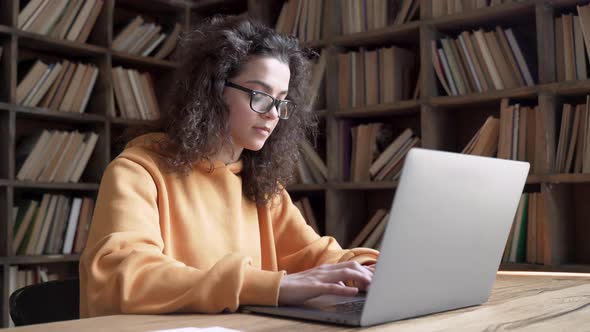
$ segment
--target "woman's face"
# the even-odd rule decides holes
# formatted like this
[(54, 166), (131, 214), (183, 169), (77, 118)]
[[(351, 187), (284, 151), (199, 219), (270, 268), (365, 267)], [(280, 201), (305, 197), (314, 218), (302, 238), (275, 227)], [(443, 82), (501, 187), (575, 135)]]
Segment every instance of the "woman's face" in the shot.
[[(229, 109), (229, 118), (230, 132), (233, 143), (234, 153), (240, 154), (243, 149), (256, 151), (260, 150), (277, 125), (279, 120), (277, 108), (273, 107), (268, 113), (260, 114), (253, 111), (250, 106), (250, 93), (235, 88), (225, 87), (223, 98)], [(290, 70), (288, 65), (273, 57), (256, 56), (247, 61), (238, 75), (227, 81), (249, 89), (261, 91), (281, 100), (287, 96), (290, 77)]]

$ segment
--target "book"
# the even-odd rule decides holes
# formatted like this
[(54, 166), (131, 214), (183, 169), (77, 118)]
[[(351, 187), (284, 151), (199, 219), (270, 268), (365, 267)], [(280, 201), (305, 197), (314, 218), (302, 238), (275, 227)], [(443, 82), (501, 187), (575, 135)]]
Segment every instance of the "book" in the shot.
[(17, 254), (18, 250), (22, 244), (26, 234), (30, 227), (35, 217), (39, 203), (38, 201), (34, 200), (30, 200), (25, 203), (21, 209), (25, 213), (18, 217), (16, 225), (13, 231), (13, 235), (12, 250), (13, 254)]
[(79, 43), (85, 43), (90, 35), (91, 32), (99, 16), (104, 3), (103, 0), (96, 0), (96, 1), (90, 12), (90, 13), (86, 20), (85, 20), (81, 30), (77, 36), (76, 35), (75, 41)]
[(68, 255), (72, 253), (76, 231), (78, 224), (80, 213), (81, 206), (83, 199), (79, 197), (74, 197), (72, 203), (67, 224), (62, 251), (62, 254)]
[(351, 243), (349, 247), (351, 249), (360, 246), (373, 231), (387, 213), (387, 210), (383, 209), (378, 209), (374, 213), (369, 220), (363, 227), (359, 233), (355, 237)]
[[(97, 0), (86, 0), (82, 6), (67, 34), (65, 37), (66, 40), (72, 41), (76, 41), (82, 30), (86, 22), (90, 23), (91, 18), (90, 16)], [(93, 19), (96, 20), (96, 18)]]
[(169, 33), (167, 38), (164, 42), (159, 50), (155, 53), (154, 58), (159, 59), (163, 59), (170, 55), (176, 46), (179, 34), (180, 34), (181, 28), (180, 24), (176, 23), (173, 28), (173, 30)]
[(16, 95), (16, 100), (17, 104), (22, 104), (33, 89), (41, 80), (46, 71), (49, 69), (49, 65), (46, 64), (40, 60), (36, 60), (22, 80), (18, 83)]
[(76, 167), (73, 172), (70, 178), (70, 181), (75, 183), (79, 182), (80, 178), (84, 171), (98, 140), (99, 136), (98, 134), (91, 132), (85, 134), (84, 147), (82, 154), (80, 156), (79, 160), (77, 160)]

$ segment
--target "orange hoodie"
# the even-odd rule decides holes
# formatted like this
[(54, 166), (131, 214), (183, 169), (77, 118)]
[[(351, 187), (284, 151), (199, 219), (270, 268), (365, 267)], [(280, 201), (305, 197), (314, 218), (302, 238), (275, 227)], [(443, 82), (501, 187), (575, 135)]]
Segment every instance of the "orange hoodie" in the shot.
[(126, 148), (107, 168), (102, 179), (86, 247), (80, 259), (80, 316), (85, 317), (123, 313), (219, 312), (226, 310), (235, 311), (240, 304), (277, 305), (280, 281), (284, 273), (294, 273), (323, 264), (354, 260), (362, 264), (375, 262), (378, 254), (375, 250), (363, 248), (343, 250), (332, 237), (319, 237), (307, 224), (284, 190), (279, 197), (267, 206), (259, 207), (242, 195), (241, 162), (226, 166), (222, 161), (215, 162), (212, 172), (209, 163), (200, 163), (186, 177), (161, 169), (162, 157), (155, 143), (166, 138), (164, 134), (155, 133), (139, 137), (131, 141)]

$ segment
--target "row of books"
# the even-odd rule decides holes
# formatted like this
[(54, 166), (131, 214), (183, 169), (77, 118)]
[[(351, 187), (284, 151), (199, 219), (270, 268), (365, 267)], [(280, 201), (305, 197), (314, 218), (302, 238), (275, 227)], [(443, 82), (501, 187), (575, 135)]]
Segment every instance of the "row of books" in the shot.
[(327, 181), (327, 166), (310, 143), (304, 140), (301, 145), (301, 156), (298, 160), (296, 170), (296, 178), (298, 183), (308, 184), (319, 183), (323, 183)]
[(348, 34), (361, 32), (384, 28), (390, 25), (394, 25), (406, 23), (419, 15), (419, 6), (420, 0), (405, 0), (401, 1), (379, 0), (344, 0), (340, 2), (342, 29), (342, 34)]
[(152, 56), (157, 59), (164, 59), (174, 50), (181, 28), (180, 24), (176, 23), (172, 29), (167, 33), (162, 32), (162, 26), (151, 22), (146, 22), (142, 16), (137, 16), (126, 25), (113, 39), (112, 48), (117, 51), (125, 52), (136, 55), (147, 56)]
[(391, 10), (396, 8), (390, 8), (393, 2), (386, 0), (348, 0), (346, 1), (341, 1), (340, 6), (342, 26), (342, 34), (348, 34), (373, 30), (383, 28), (389, 25), (389, 14)]
[(310, 97), (313, 102), (314, 108), (319, 102), (318, 98), (321, 94), (321, 91), (325, 91), (325, 76), (328, 58), (328, 54), (326, 50), (322, 49), (320, 56), (312, 63), (312, 76)]
[[(538, 110), (538, 106), (532, 107), (523, 107), (518, 104), (509, 105), (507, 99), (503, 99), (501, 103), (500, 120), (490, 115), (465, 147), (463, 153), (508, 159), (526, 161), (531, 162), (531, 173), (535, 172), (535, 159), (536, 125)], [(575, 105), (565, 103), (562, 107), (561, 118), (556, 144), (555, 161), (553, 168), (554, 173), (590, 173), (590, 141), (588, 129), (590, 125), (590, 96), (587, 96), (587, 103)]]
[(275, 27), (276, 31), (284, 34), (296, 36), (299, 40), (303, 42), (316, 40), (320, 40), (324, 35), (322, 30), (323, 26), (323, 16), (324, 0), (289, 0), (284, 2)]
[(382, 240), (385, 228), (389, 219), (389, 214), (388, 210), (382, 209), (377, 209), (372, 215), (368, 222), (362, 227), (360, 232), (356, 235), (352, 242), (350, 243), (349, 248), (355, 248), (359, 247), (372, 248), (379, 250)]
[(463, 12), (467, 12), (472, 10), (477, 9), (495, 6), (508, 3), (521, 2), (525, 0), (432, 0), (432, 14), (434, 18), (439, 17), (447, 15), (458, 14)]
[(531, 107), (518, 104), (510, 105), (508, 99), (501, 100), (500, 119), (489, 116), (464, 148), (462, 153), (490, 157), (496, 157), (504, 159), (527, 161), (531, 163), (531, 172), (534, 172), (535, 166), (536, 119), (538, 112), (538, 106)]
[(377, 142), (379, 133), (382, 127), (382, 123), (370, 123), (357, 126), (351, 128), (352, 143), (351, 156), (351, 181), (356, 182), (362, 182), (371, 180), (378, 181), (392, 181), (398, 178), (401, 173), (401, 169), (407, 153), (411, 148), (420, 146), (421, 142), (419, 137), (415, 136), (411, 129), (406, 129), (388, 144), (385, 148), (380, 151)]
[(12, 249), (14, 254), (21, 255), (64, 254), (80, 253), (85, 245), (94, 207), (94, 199), (86, 197), (76, 197), (72, 198), (62, 195), (44, 194), (40, 202), (36, 200), (25, 200), (13, 208), (14, 223), (13, 234), (13, 244)]
[(391, 103), (395, 101), (411, 98), (412, 76), (414, 71), (416, 56), (412, 51), (393, 46), (389, 47), (371, 50), (361, 49), (357, 52), (342, 53), (338, 55), (339, 76), (338, 83), (339, 106), (343, 108), (355, 107), (367, 105), (376, 105), (382, 103)]
[(419, 1), (411, 0), (398, 1), (382, 0), (346, 0), (341, 2), (341, 6), (342, 34), (348, 34), (373, 30), (383, 28), (393, 24), (399, 24), (406, 23), (419, 14)]
[(576, 105), (568, 104), (563, 104), (560, 128), (555, 156), (554, 172), (559, 173), (590, 173), (590, 140), (588, 128), (590, 128), (590, 97), (588, 95), (586, 104), (580, 104)]
[(439, 41), (442, 47), (438, 47), (435, 41), (432, 42), (432, 55), (435, 72), (443, 88), (448, 95), (458, 95), (534, 85), (534, 80), (524, 56), (511, 28), (507, 29), (496, 27), (495, 31), (484, 32), (483, 28), (472, 32), (464, 31), (455, 39), (446, 37)]
[(317, 234), (321, 234), (320, 229), (314, 214), (310, 201), (308, 197), (304, 197), (300, 199), (293, 202), (296, 207), (297, 207), (301, 214), (308, 224)]
[(82, 133), (75, 131), (43, 130), (40, 134), (27, 136), (20, 142), (16, 152), (17, 179), (23, 181), (54, 182), (78, 182), (95, 148), (99, 135), (93, 132)]
[(85, 43), (93, 28), (104, 4), (104, 0), (31, 0), (26, 5), (19, 13), (18, 18), (18, 28), (27, 31), (47, 35), (53, 38), (64, 39), (74, 42)]
[(126, 69), (122, 67), (114, 67), (111, 72), (112, 76), (113, 86), (116, 101), (117, 109), (116, 113), (111, 115), (118, 117), (130, 119), (134, 119), (151, 120), (159, 118), (160, 113), (157, 99), (155, 92), (154, 83), (149, 73), (145, 72), (141, 73), (134, 69)]
[(538, 113), (538, 106), (533, 108), (529, 107), (521, 107), (520, 104), (510, 105), (507, 99), (503, 99), (501, 103), (498, 148), (497, 158), (525, 161), (528, 161), (534, 164), (536, 125), (536, 116)]
[(40, 107), (67, 112), (72, 112), (83, 113), (85, 110), (96, 82), (100, 70), (95, 65), (91, 64), (74, 63), (67, 60), (48, 64), (37, 59), (20, 81), (17, 87), (17, 103), (21, 105), (35, 107)]
[(543, 193), (523, 193), (521, 197), (510, 233), (507, 241), (501, 262), (539, 264), (551, 264), (550, 239), (550, 229), (548, 223), (548, 217)]
[[(557, 78), (558, 81), (580, 80), (584, 80), (588, 78), (584, 37), (584, 34), (590, 34), (590, 5), (583, 7), (577, 7), (581, 15), (565, 14), (554, 18), (555, 46), (555, 55)], [(582, 23), (582, 18), (587, 26), (585, 32)], [(590, 35), (586, 40), (586, 46), (590, 41)]]

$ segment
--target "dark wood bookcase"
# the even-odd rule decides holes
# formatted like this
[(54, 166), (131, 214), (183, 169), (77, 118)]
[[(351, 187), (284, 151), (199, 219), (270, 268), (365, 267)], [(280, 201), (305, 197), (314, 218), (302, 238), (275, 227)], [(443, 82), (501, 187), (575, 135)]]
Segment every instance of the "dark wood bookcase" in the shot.
[[(96, 197), (102, 173), (108, 164), (120, 151), (122, 144), (118, 138), (125, 128), (142, 121), (117, 118), (112, 116), (115, 107), (111, 68), (121, 66), (149, 72), (155, 81), (156, 94), (161, 108), (165, 102), (166, 89), (169, 85), (175, 65), (172, 61), (132, 55), (113, 50), (111, 46), (114, 36), (129, 20), (140, 14), (170, 30), (178, 22), (184, 31), (199, 20), (217, 13), (238, 14), (251, 11), (249, 1), (209, 0), (203, 1), (167, 0), (105, 0), (98, 18), (86, 43), (75, 43), (21, 30), (17, 26), (18, 13), (27, 4), (27, 0), (9, 0), (0, 2), (0, 45), (3, 49), (0, 65), (0, 292), (0, 328), (9, 326), (8, 303), (10, 278), (9, 267), (14, 265), (30, 268), (41, 266), (64, 277), (77, 275), (78, 255), (60, 255), (16, 256), (11, 253), (13, 224), (12, 208), (21, 198), (47, 193)], [(19, 75), (19, 61), (37, 58), (51, 60), (67, 59), (96, 65), (100, 71), (85, 112), (81, 114), (49, 111), (43, 108), (16, 105), (16, 91)], [(44, 129), (94, 131), (101, 136), (79, 183), (40, 183), (16, 180), (15, 152), (22, 137), (38, 132)]]
[[(339, 0), (327, 0), (326, 8), (333, 14), (323, 16), (327, 26), (327, 36), (322, 40), (307, 42), (306, 46), (316, 49), (327, 49), (329, 57), (326, 73), (325, 106), (317, 113), (326, 131), (317, 146), (324, 146), (329, 178), (325, 184), (294, 185), (287, 188), (297, 196), (307, 195), (320, 202), (313, 205), (325, 209), (316, 212), (316, 216), (325, 216), (323, 228), (326, 234), (333, 236), (344, 246), (348, 245), (377, 208), (389, 209), (398, 182), (351, 182), (342, 178), (343, 143), (338, 128), (340, 122), (347, 121), (357, 124), (372, 122), (390, 123), (401, 128), (411, 127), (421, 138), (423, 148), (460, 152), (479, 128), (488, 115), (499, 116), (501, 98), (525, 105), (539, 105), (540, 111), (536, 126), (535, 170), (528, 177), (525, 192), (544, 192), (550, 227), (550, 242), (553, 260), (551, 265), (505, 263), (498, 268), (507, 270), (590, 272), (590, 246), (585, 238), (590, 230), (590, 205), (584, 204), (590, 197), (590, 174), (554, 174), (552, 170), (559, 131), (561, 109), (564, 103), (585, 103), (585, 96), (590, 93), (590, 80), (557, 82), (554, 37), (553, 17), (566, 13), (576, 13), (576, 5), (586, 5), (589, 1), (527, 0), (499, 5), (436, 18), (432, 18), (432, 0), (420, 0), (420, 19), (405, 24), (388, 26), (382, 29), (345, 35), (340, 35)], [(534, 86), (447, 97), (440, 86), (432, 65), (431, 42), (445, 36), (455, 37), (461, 31), (493, 28), (497, 25), (514, 29), (535, 81)], [(386, 47), (393, 45), (416, 51), (420, 70), (420, 97), (416, 100), (403, 100), (395, 103), (344, 109), (338, 107), (338, 53), (361, 48)]]
[[(590, 174), (552, 174), (561, 110), (563, 102), (583, 102), (590, 91), (590, 81), (556, 82), (553, 17), (564, 12), (575, 12), (575, 6), (589, 1), (527, 0), (432, 19), (431, 0), (421, 0), (419, 20), (375, 30), (347, 35), (340, 35), (340, 0), (325, 0), (324, 39), (303, 44), (317, 50), (325, 49), (328, 54), (325, 82), (316, 111), (320, 121), (318, 150), (328, 167), (328, 182), (319, 184), (292, 184), (287, 187), (293, 198), (309, 196), (322, 233), (333, 236), (344, 246), (348, 245), (376, 209), (390, 207), (398, 182), (352, 182), (344, 179), (342, 172), (343, 149), (338, 127), (343, 122), (354, 124), (382, 122), (401, 128), (411, 127), (420, 137), (425, 148), (459, 152), (479, 127), (486, 116), (499, 113), (501, 99), (539, 106), (540, 113), (536, 125), (535, 171), (528, 178), (525, 191), (544, 192), (549, 215), (552, 251), (554, 258), (553, 265), (501, 264), (500, 269), (590, 272), (590, 245), (586, 238), (590, 231)], [(3, 52), (0, 62), (0, 229), (0, 326), (8, 326), (9, 269), (10, 265), (29, 266), (45, 266), (66, 275), (76, 275), (78, 255), (12, 256), (12, 206), (23, 196), (41, 193), (96, 196), (102, 172), (121, 149), (118, 137), (126, 127), (139, 121), (113, 118), (114, 102), (110, 69), (119, 66), (147, 71), (153, 75), (161, 109), (165, 104), (164, 96), (176, 63), (170, 61), (130, 55), (111, 49), (113, 37), (126, 21), (139, 14), (151, 17), (167, 28), (177, 22), (185, 29), (202, 19), (217, 13), (230, 14), (247, 13), (274, 27), (284, 0), (106, 0), (87, 43), (73, 43), (19, 30), (16, 25), (19, 11), (28, 1), (0, 0), (0, 42)], [(536, 82), (536, 86), (456, 96), (442, 96), (432, 65), (431, 40), (481, 27), (489, 28), (497, 25), (513, 27), (529, 35), (524, 49)], [(420, 72), (420, 94), (419, 99), (341, 110), (338, 105), (338, 73), (337, 54), (350, 49), (399, 45), (414, 51)], [(16, 89), (18, 82), (18, 61), (24, 57), (54, 58), (79, 60), (97, 65), (100, 72), (86, 111), (82, 114), (51, 112), (45, 109), (16, 105)], [(16, 180), (15, 153), (19, 139), (25, 135), (47, 128), (93, 130), (101, 135), (80, 182), (71, 184), (25, 182)]]

